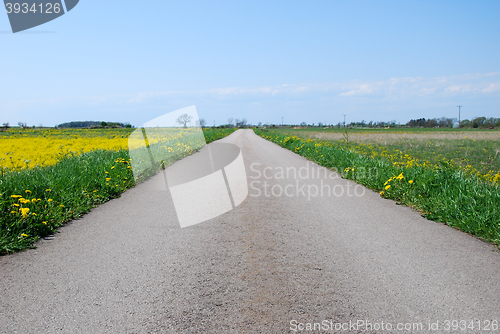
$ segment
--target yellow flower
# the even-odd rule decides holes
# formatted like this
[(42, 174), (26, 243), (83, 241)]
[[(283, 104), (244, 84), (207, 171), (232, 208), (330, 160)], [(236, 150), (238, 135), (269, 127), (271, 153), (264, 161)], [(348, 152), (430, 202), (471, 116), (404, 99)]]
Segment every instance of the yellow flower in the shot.
[(409, 184), (413, 184), (415, 182), (413, 180), (409, 180), (408, 182)]
[(16, 214), (18, 212), (14, 211), (11, 211), (12, 214)]
[(24, 191), (28, 194), (31, 194), (31, 191), (30, 190), (26, 190)]
[(20, 211), (24, 219), (25, 218), (26, 218), (30, 210), (29, 208), (20, 208)]
[(116, 166), (112, 166), (111, 169), (114, 169), (115, 167)]
[[(36, 203), (37, 199), (33, 198), (31, 201), (32, 203)], [(28, 202), (29, 202), (29, 201), (28, 200)]]
[(63, 208), (65, 206), (61, 204), (60, 207)]
[(388, 190), (391, 186), (392, 185), (387, 185), (385, 188), (385, 190)]
[(21, 233), (21, 237), (28, 237), (28, 235), (23, 233), (22, 235)]
[(52, 202), (53, 200), (52, 199), (48, 199), (48, 202)]
[(44, 191), (49, 192), (51, 191), (51, 189), (47, 189)]
[(11, 198), (22, 198), (22, 196), (20, 195), (11, 195)]
[(12, 205), (15, 205), (13, 206), (19, 207), (19, 204), (16, 203)]
[(106, 181), (110, 181), (112, 179), (110, 178), (106, 178)]
[(47, 222), (45, 221), (43, 221), (42, 224), (47, 225)]
[(384, 191), (381, 191), (380, 194), (381, 196), (384, 195)]

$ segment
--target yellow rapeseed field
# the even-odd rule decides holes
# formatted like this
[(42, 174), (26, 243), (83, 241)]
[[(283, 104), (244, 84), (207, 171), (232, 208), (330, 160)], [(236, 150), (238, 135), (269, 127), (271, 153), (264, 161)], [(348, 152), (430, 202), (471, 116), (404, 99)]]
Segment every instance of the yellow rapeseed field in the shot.
[(23, 130), (19, 129), (8, 129), (10, 130), (0, 132), (0, 167), (19, 170), (39, 166), (44, 166), (53, 165), (63, 157), (69, 155), (76, 155), (95, 150), (116, 150), (127, 149), (129, 135), (134, 129), (27, 129)]

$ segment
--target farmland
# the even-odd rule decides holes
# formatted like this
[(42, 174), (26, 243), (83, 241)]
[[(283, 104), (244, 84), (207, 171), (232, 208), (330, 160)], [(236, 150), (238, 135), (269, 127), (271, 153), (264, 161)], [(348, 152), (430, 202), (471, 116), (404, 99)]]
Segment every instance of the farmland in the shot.
[[(73, 130), (39, 129), (34, 130), (11, 130), (0, 132), (0, 210), (1, 217), (0, 226), (0, 254), (10, 253), (32, 246), (37, 239), (57, 231), (58, 227), (68, 221), (79, 217), (97, 205), (117, 196), (135, 184), (128, 147), (128, 138), (134, 129), (85, 129)], [(205, 130), (204, 134), (207, 142), (214, 141), (230, 134), (234, 129), (226, 130)], [(183, 146), (182, 155), (190, 154), (193, 150)]]
[(473, 131), (453, 130), (416, 130), (386, 129), (379, 130), (305, 129), (279, 129), (273, 130), (256, 131), (258, 135), (324, 166), (337, 171), (344, 177), (355, 181), (379, 192), (381, 196), (412, 207), (431, 220), (439, 221), (500, 245), (500, 156), (498, 152), (500, 145), (500, 132), (484, 130)]
[(342, 129), (328, 129), (318, 130), (312, 129), (304, 129), (280, 130), (279, 131), (304, 138), (330, 141), (340, 147), (348, 146), (355, 152), (374, 157), (383, 157), (398, 163), (413, 161), (417, 164), (435, 165), (445, 163), (459, 168), (468, 174), (473, 174), (484, 180), (492, 181), (497, 177), (497, 182), (500, 178), (500, 130), (440, 129), (350, 129), (346, 132)]

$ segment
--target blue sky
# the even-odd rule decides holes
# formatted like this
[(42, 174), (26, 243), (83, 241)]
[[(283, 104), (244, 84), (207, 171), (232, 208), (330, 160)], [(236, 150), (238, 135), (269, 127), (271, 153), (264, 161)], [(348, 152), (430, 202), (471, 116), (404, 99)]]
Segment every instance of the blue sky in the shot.
[(7, 13), (0, 15), (0, 122), (52, 125), (73, 120), (99, 120), (129, 122), (137, 126), (168, 112), (195, 104), (199, 115), (210, 123), (224, 124), (229, 117), (245, 118), (251, 123), (280, 123), (283, 115), (285, 123), (339, 123), (347, 113), (347, 121), (395, 121), (404, 123), (412, 118), (457, 117), (458, 105), (462, 105), (462, 119), (478, 116), (500, 117), (500, 1), (162, 1), (107, 1), (82, 0), (72, 11), (51, 22), (21, 33), (11, 34)]

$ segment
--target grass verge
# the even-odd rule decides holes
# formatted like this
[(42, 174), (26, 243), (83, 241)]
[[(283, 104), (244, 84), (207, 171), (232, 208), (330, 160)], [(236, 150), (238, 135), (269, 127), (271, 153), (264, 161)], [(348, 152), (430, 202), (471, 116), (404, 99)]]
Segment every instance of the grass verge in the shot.
[[(77, 155), (68, 155), (61, 159), (54, 165), (21, 170), (0, 170), (0, 254), (8, 254), (27, 248), (33, 248), (35, 241), (42, 237), (57, 232), (57, 228), (69, 221), (80, 217), (92, 208), (113, 198), (118, 197), (127, 189), (135, 186), (131, 169), (128, 150), (96, 150)], [(232, 133), (234, 129), (218, 130), (207, 129), (204, 133), (207, 143), (220, 139)]]
[(474, 176), (465, 176), (463, 171), (445, 162), (430, 166), (399, 166), (386, 159), (353, 152), (348, 147), (340, 147), (329, 141), (307, 139), (269, 131), (255, 130), (256, 134), (262, 137), (323, 166), (336, 171), (344, 178), (350, 179), (379, 192), (382, 197), (394, 200), (401, 204), (409, 206), (422, 213), (424, 217), (435, 221), (442, 222), (500, 246), (500, 187), (497, 183), (485, 182)]

